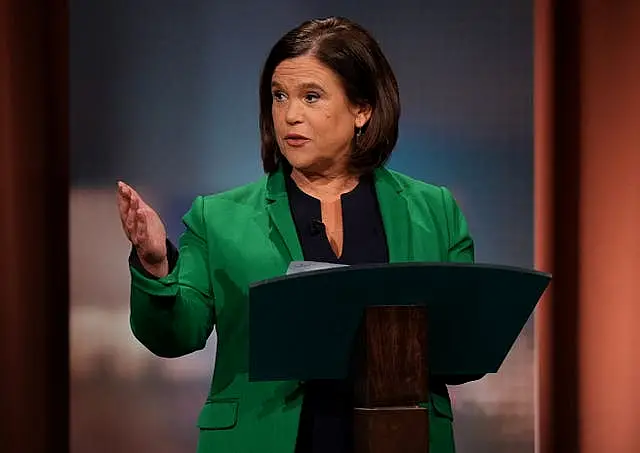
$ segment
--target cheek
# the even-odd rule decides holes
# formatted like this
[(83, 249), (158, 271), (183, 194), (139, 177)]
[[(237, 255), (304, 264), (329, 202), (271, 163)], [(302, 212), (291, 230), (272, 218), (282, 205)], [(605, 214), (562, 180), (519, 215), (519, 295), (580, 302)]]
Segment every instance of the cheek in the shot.
[(322, 129), (326, 138), (328, 139), (328, 142), (335, 144), (340, 144), (345, 143), (351, 140), (353, 134), (353, 130), (349, 116), (332, 111), (325, 111), (318, 118), (318, 127)]
[(328, 138), (334, 138), (337, 136), (342, 135), (341, 132), (344, 128), (344, 119), (334, 111), (328, 108), (326, 109), (319, 109), (309, 113), (308, 117), (313, 126), (316, 131), (320, 132)]
[(282, 116), (280, 113), (279, 109), (274, 106), (273, 108), (272, 106), (272, 119), (274, 126), (277, 131), (282, 125)]

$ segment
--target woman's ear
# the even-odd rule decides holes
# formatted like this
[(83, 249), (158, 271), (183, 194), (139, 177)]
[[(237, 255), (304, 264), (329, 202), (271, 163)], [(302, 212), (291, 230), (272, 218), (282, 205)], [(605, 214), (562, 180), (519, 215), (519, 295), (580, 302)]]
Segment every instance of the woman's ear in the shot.
[(366, 105), (358, 106), (354, 109), (355, 125), (356, 128), (361, 128), (368, 122), (371, 117), (372, 111), (371, 106), (364, 104)]

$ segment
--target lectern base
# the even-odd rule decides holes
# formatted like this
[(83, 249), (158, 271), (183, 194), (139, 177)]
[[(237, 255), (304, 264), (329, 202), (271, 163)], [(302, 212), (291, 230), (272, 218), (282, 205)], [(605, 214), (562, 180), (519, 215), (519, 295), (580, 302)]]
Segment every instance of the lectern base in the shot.
[(429, 448), (428, 419), (428, 409), (417, 406), (403, 407), (354, 408), (354, 453), (428, 453)]

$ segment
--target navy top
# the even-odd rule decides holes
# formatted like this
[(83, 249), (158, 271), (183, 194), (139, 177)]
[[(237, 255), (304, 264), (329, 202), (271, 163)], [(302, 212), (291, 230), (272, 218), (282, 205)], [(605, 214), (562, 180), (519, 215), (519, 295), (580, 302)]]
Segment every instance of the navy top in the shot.
[[(366, 263), (385, 263), (389, 261), (387, 243), (372, 176), (362, 176), (356, 188), (341, 197), (343, 221), (343, 247), (341, 257), (337, 257), (332, 249), (322, 223), (321, 208), (320, 201), (306, 194), (298, 188), (291, 178), (287, 178), (287, 189), (292, 214), (305, 260), (351, 265)], [(306, 382), (295, 453), (349, 453), (353, 451), (352, 423), (353, 409), (352, 386), (349, 382), (328, 380)]]

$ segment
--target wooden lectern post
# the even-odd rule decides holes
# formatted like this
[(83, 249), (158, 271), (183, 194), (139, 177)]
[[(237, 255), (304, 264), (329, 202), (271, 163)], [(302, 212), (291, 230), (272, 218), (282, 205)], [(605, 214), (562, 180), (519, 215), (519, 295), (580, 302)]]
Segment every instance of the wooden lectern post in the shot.
[(355, 407), (354, 412), (354, 453), (429, 453), (429, 420), (427, 408), (418, 406), (419, 402), (428, 401), (429, 390), (427, 352), (427, 314), (425, 306), (374, 306), (366, 308), (357, 341), (353, 362)]

